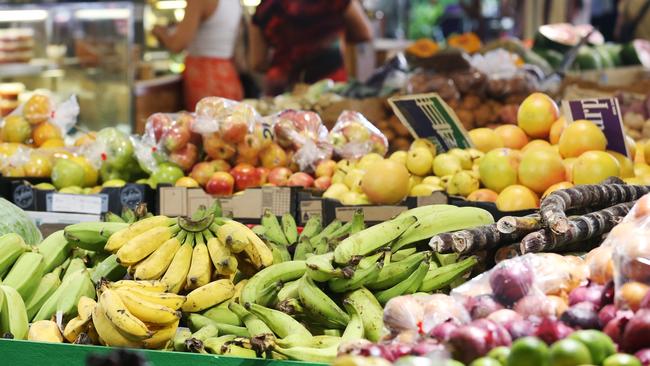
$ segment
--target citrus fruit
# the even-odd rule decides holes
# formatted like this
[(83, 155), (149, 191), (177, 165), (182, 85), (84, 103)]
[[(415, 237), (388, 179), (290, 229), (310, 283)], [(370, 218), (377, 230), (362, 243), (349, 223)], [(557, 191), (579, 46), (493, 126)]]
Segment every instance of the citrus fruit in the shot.
[(506, 363), (511, 351), (509, 347), (502, 346), (494, 348), (488, 352), (487, 356), (496, 360), (502, 365), (506, 365)]
[(469, 201), (492, 202), (495, 202), (498, 196), (498, 193), (492, 190), (485, 188), (481, 189), (479, 189), (469, 194), (466, 199)]
[(577, 185), (580, 184), (597, 184), (609, 177), (615, 176), (616, 177), (620, 176), (620, 167), (618, 161), (611, 155), (603, 151), (588, 151), (578, 157), (573, 166), (572, 173), (573, 183)]
[(502, 211), (517, 211), (521, 210), (534, 209), (539, 207), (539, 198), (532, 190), (522, 185), (512, 185), (502, 190), (496, 201), (497, 208)]
[(62, 139), (61, 131), (58, 127), (51, 123), (47, 122), (43, 122), (35, 127), (32, 133), (33, 140), (35, 145), (39, 147), (49, 140), (56, 139)]
[(559, 118), (552, 124), (551, 129), (549, 135), (549, 142), (554, 145), (559, 143), (559, 139), (567, 124), (565, 118), (562, 116)]
[(499, 148), (504, 146), (503, 140), (501, 138), (495, 131), (489, 128), (479, 128), (468, 131), (469, 137), (475, 148), (483, 152), (487, 152), (496, 148)]
[(559, 140), (559, 144), (560, 154), (564, 157), (577, 157), (587, 151), (597, 150), (598, 151), (604, 151), (607, 145), (607, 140), (602, 130), (592, 122), (585, 120), (578, 120), (568, 125), (563, 132)]
[(559, 110), (557, 104), (548, 95), (541, 93), (532, 93), (520, 105), (517, 112), (517, 122), (519, 127), (529, 136), (535, 138), (544, 138), (548, 137), (552, 124), (559, 118)]
[(558, 190), (570, 188), (575, 186), (570, 182), (566, 181), (565, 181), (558, 183), (554, 184), (551, 186), (543, 193), (542, 198), (544, 198), (553, 192)]
[(502, 366), (501, 363), (497, 360), (493, 358), (487, 357), (482, 357), (475, 360), (471, 363), (470, 362), (470, 366)]
[(35, 94), (23, 105), (23, 117), (31, 124), (38, 124), (47, 120), (50, 118), (51, 110), (50, 100), (47, 96), (39, 94)]
[(517, 183), (518, 175), (518, 167), (519, 163), (511, 149), (495, 149), (489, 152), (483, 157), (479, 163), (479, 171), (480, 179), (485, 187), (496, 192), (500, 192), (507, 187)]
[(584, 344), (574, 339), (566, 338), (556, 342), (550, 347), (549, 351), (550, 359), (549, 366), (575, 366), (587, 364), (591, 364), (592, 362), (590, 351)]
[(617, 159), (620, 167), (620, 177), (623, 178), (634, 177), (635, 173), (634, 172), (634, 163), (628, 158), (624, 155), (615, 151), (608, 150), (607, 152)]
[(533, 150), (540, 149), (548, 149), (552, 148), (552, 145), (548, 142), (549, 141), (536, 139), (531, 141), (522, 148), (521, 151), (522, 153), (526, 153)]
[(547, 345), (542, 341), (535, 337), (524, 337), (514, 341), (511, 347), (509, 355), (507, 359), (506, 366), (544, 366), (548, 364), (549, 352)]
[(541, 194), (554, 184), (564, 181), (566, 173), (561, 156), (550, 149), (540, 149), (538, 150), (532, 150), (525, 153), (519, 165), (518, 172), (518, 179), (521, 184), (526, 186), (539, 194)]
[(617, 353), (608, 357), (603, 361), (602, 366), (642, 366), (641, 362), (635, 357), (631, 355), (622, 353)]
[(586, 346), (589, 350), (593, 364), (600, 364), (609, 356), (616, 353), (616, 346), (610, 337), (600, 331), (594, 330), (580, 330), (571, 334), (569, 338), (577, 340)]
[(515, 149), (520, 149), (524, 147), (529, 141), (528, 137), (524, 131), (520, 127), (513, 125), (503, 125), (498, 127), (494, 130), (501, 138), (503, 142), (504, 147)]
[(4, 120), (4, 125), (1, 132), (2, 132), (1, 137), (2, 141), (12, 143), (26, 143), (30, 138), (32, 133), (30, 124), (23, 118), (19, 116), (7, 116)]
[(370, 202), (392, 204), (402, 201), (409, 194), (409, 175), (408, 171), (404, 165), (391, 160), (385, 160), (372, 164), (367, 170), (362, 181), (361, 186), (362, 191), (366, 194)]

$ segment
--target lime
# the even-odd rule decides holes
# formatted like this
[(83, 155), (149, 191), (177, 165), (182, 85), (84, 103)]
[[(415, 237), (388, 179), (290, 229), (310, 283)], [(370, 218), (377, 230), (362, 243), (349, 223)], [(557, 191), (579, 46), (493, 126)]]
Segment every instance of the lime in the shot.
[(444, 364), (444, 366), (463, 366), (465, 365), (461, 362), (456, 360), (450, 359), (451, 360), (447, 360)]
[(588, 348), (580, 342), (574, 339), (567, 338), (554, 343), (550, 348), (550, 366), (573, 366), (592, 363), (591, 356)]
[(505, 366), (509, 355), (510, 355), (510, 348), (503, 346), (499, 347), (497, 347), (491, 350), (487, 355), (489, 357), (497, 360), (500, 364)]
[(547, 345), (539, 339), (534, 337), (524, 337), (515, 341), (512, 345), (506, 364), (508, 366), (543, 366), (547, 365), (549, 351)]
[(635, 357), (631, 355), (622, 353), (617, 353), (608, 357), (603, 361), (602, 365), (605, 366), (642, 366), (641, 362)]
[(493, 358), (487, 357), (482, 357), (473, 361), (470, 365), (471, 366), (501, 366), (500, 362)]
[(601, 364), (604, 359), (613, 354), (616, 353), (616, 347), (610, 337), (600, 331), (594, 330), (580, 330), (571, 334), (568, 338), (574, 339), (585, 345), (589, 350), (593, 364)]

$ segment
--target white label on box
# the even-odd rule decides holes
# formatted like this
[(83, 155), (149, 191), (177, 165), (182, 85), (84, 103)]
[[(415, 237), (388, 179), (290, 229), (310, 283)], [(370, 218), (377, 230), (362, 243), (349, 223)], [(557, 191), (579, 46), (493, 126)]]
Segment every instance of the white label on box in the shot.
[(62, 194), (52, 194), (51, 211), (60, 212), (80, 213), (91, 214), (102, 214), (102, 197), (95, 195), (84, 195)]

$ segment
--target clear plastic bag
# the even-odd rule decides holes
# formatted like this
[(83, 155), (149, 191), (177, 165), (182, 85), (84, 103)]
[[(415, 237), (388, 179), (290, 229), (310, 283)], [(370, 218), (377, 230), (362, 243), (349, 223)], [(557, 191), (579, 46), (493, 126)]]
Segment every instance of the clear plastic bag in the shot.
[(358, 159), (369, 153), (376, 153), (384, 157), (388, 150), (388, 141), (381, 131), (365, 118), (361, 113), (347, 110), (342, 112), (333, 128), (330, 132), (328, 137), (329, 141), (334, 147), (335, 154), (346, 159)]
[(470, 321), (469, 315), (461, 302), (451, 296), (442, 294), (425, 295), (421, 294), (408, 295), (401, 296), (391, 299), (384, 308), (384, 324), (390, 333), (395, 335), (403, 332), (427, 334), (437, 326), (443, 323), (451, 321), (457, 324), (464, 324)]
[(131, 137), (137, 159), (144, 170), (148, 172), (154, 172), (160, 162), (169, 161), (174, 163), (185, 171), (189, 171), (198, 160), (201, 141), (201, 136), (192, 130), (196, 122), (194, 115), (187, 113), (168, 114), (164, 113), (157, 113), (150, 116), (145, 125), (145, 132), (141, 137), (137, 136)]
[(487, 93), (494, 97), (504, 97), (514, 94), (526, 94), (534, 90), (536, 85), (533, 78), (529, 77), (528, 73), (518, 65), (518, 56), (503, 49), (496, 49), (483, 54), (477, 53), (471, 56), (470, 63), (472, 67), (488, 77), (487, 84)]
[(260, 118), (259, 114), (251, 105), (234, 101), (228, 99), (217, 97), (206, 97), (197, 103), (195, 115), (196, 119), (192, 126), (193, 131), (205, 136), (217, 132), (219, 132), (224, 141), (235, 144), (243, 141), (246, 134), (252, 132), (254, 126)]

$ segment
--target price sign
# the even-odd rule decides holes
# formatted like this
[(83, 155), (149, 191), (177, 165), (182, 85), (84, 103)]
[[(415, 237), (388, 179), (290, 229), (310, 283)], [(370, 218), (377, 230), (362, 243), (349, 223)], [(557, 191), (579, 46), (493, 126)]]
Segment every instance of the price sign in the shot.
[(568, 123), (571, 123), (577, 120), (589, 120), (598, 126), (604, 133), (607, 139), (607, 149), (618, 152), (632, 159), (627, 148), (623, 127), (621, 110), (617, 98), (591, 98), (589, 99), (572, 100), (562, 101), (563, 113)]
[(48, 195), (48, 211), (90, 214), (100, 214), (105, 211), (105, 201), (108, 198), (101, 195), (87, 195), (65, 194), (54, 193)]
[(427, 138), (436, 144), (439, 151), (447, 151), (453, 148), (468, 148), (473, 147), (466, 131), (458, 118), (454, 112), (437, 93), (430, 93), (390, 98), (389, 102), (394, 112), (399, 119), (409, 130), (412, 135), (417, 138)]

